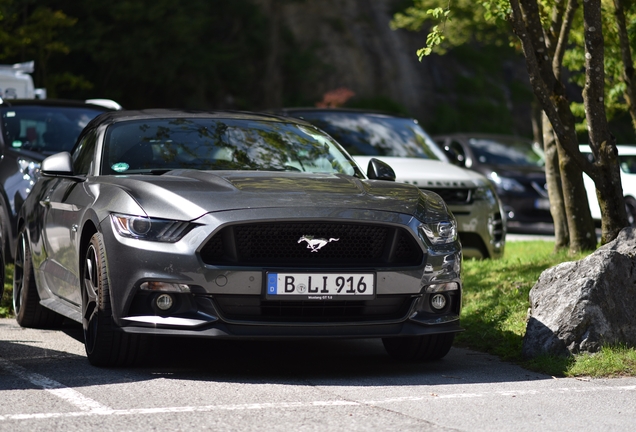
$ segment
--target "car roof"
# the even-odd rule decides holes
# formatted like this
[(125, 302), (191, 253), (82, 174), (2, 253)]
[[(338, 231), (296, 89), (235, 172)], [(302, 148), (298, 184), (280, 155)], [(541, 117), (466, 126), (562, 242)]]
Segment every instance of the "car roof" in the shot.
[[(619, 155), (636, 155), (636, 145), (621, 144), (617, 144), (616, 146), (619, 153)], [(591, 149), (589, 145), (587, 144), (580, 144), (579, 147), (580, 151), (586, 153), (591, 153)]]
[(379, 116), (408, 119), (416, 120), (411, 117), (395, 113), (385, 112), (387, 111), (365, 109), (347, 108), (331, 108), (309, 107), (290, 107), (286, 108), (283, 108), (279, 110), (273, 110), (274, 113), (279, 113), (283, 115), (288, 115), (292, 113), (310, 112), (323, 113), (345, 113), (375, 116)]
[(97, 110), (109, 111), (112, 109), (96, 103), (88, 103), (82, 100), (56, 99), (0, 99), (0, 107), (23, 106), (32, 106), (55, 107), (76, 107), (96, 109)]
[(301, 119), (266, 113), (244, 111), (222, 110), (194, 110), (172, 109), (145, 109), (141, 110), (130, 110), (108, 111), (101, 114), (92, 119), (86, 126), (81, 135), (82, 137), (89, 130), (103, 126), (107, 126), (115, 123), (129, 121), (151, 119), (182, 118), (234, 119), (254, 120), (287, 123), (293, 123), (300, 124), (314, 128), (316, 127)]
[(506, 134), (480, 133), (475, 133), (457, 132), (459, 133), (441, 134), (437, 134), (431, 137), (434, 139), (449, 138), (460, 138), (469, 139), (473, 138), (477, 139), (508, 140), (521, 140), (525, 141), (532, 142), (532, 139), (523, 136)]
[(256, 120), (279, 122), (291, 122), (311, 125), (303, 121), (269, 113), (264, 113), (244, 111), (220, 110), (207, 111), (203, 110), (162, 109), (145, 109), (143, 110), (127, 110), (113, 111), (101, 114), (90, 122), (94, 124), (101, 124), (114, 123), (124, 121), (147, 119), (180, 118), (214, 118)]

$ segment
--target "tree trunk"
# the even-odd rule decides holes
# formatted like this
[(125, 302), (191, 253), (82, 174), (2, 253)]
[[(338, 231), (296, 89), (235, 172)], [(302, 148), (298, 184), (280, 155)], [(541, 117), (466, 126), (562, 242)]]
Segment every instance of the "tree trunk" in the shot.
[(615, 238), (623, 227), (628, 225), (623, 196), (618, 156), (614, 138), (609, 131), (604, 102), (604, 86), (605, 82), (604, 65), (604, 45), (602, 27), (601, 0), (586, 0), (584, 4), (584, 20), (586, 81), (583, 94), (590, 144), (595, 160), (594, 169), (590, 176), (594, 180), (601, 209), (602, 217), (602, 242), (605, 243)]
[(573, 254), (586, 250), (592, 250), (596, 249), (597, 241), (594, 222), (591, 216), (587, 193), (583, 181), (582, 171), (562, 145), (557, 140), (557, 147), (559, 158), (559, 164), (561, 176), (561, 183), (567, 219), (569, 236), (569, 251)]
[[(584, 250), (593, 250), (596, 246), (596, 237), (582, 176), (582, 168), (585, 164), (591, 165), (582, 155), (578, 148), (578, 142), (575, 131), (575, 119), (571, 111), (563, 83), (553, 73), (552, 60), (545, 42), (544, 31), (541, 24), (537, 0), (510, 0), (512, 12), (509, 18), (514, 32), (521, 41), (531, 85), (537, 98), (550, 121), (558, 141), (559, 165), (570, 243), (570, 252), (574, 253)], [(523, 12), (521, 6), (520, 1), (523, 5)]]
[(569, 247), (569, 234), (564, 202), (559, 164), (559, 158), (556, 139), (548, 117), (543, 112), (542, 116), (543, 134), (543, 145), (545, 156), (545, 170), (550, 202), (550, 210), (554, 223), (555, 245), (555, 250), (563, 249)]

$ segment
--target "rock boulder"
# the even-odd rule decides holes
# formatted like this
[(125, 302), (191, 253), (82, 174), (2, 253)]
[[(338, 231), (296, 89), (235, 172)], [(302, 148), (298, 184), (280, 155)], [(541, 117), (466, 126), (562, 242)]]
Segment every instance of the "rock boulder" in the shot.
[(544, 271), (530, 292), (530, 308), (526, 332), (523, 341), (522, 354), (527, 358), (543, 354), (564, 356), (584, 352), (598, 352), (602, 346), (622, 344), (636, 347), (636, 228), (624, 228), (615, 240), (601, 247), (583, 260), (563, 263)]

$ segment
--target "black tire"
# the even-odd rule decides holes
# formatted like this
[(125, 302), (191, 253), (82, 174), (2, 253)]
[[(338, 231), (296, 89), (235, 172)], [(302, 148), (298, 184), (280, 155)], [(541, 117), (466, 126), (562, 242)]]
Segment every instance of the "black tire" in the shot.
[(101, 235), (97, 232), (91, 238), (85, 253), (82, 268), (82, 319), (85, 348), (89, 362), (95, 366), (126, 366), (140, 363), (143, 359), (146, 349), (147, 338), (137, 335), (123, 332), (113, 323), (105, 252)]
[(632, 197), (625, 197), (624, 199), (629, 225), (632, 227), (636, 227), (636, 199)]
[(40, 297), (36, 285), (32, 262), (32, 257), (26, 234), (23, 230), (19, 235), (14, 266), (13, 299), (13, 303), (16, 319), (19, 325), (23, 327), (38, 328), (52, 328), (61, 326), (64, 317), (44, 307), (40, 303)]
[(430, 361), (440, 359), (448, 353), (452, 345), (455, 333), (444, 333), (431, 335), (383, 338), (382, 341), (386, 351), (390, 356), (399, 360), (412, 361)]

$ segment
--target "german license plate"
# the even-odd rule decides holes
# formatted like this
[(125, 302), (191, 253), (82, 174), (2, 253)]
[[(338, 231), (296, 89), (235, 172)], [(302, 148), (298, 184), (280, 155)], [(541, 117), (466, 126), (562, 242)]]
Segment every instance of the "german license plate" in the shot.
[(355, 299), (361, 300), (374, 298), (375, 292), (375, 273), (282, 273), (268, 272), (267, 277), (267, 296), (279, 299), (312, 300), (332, 300)]

